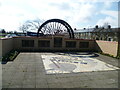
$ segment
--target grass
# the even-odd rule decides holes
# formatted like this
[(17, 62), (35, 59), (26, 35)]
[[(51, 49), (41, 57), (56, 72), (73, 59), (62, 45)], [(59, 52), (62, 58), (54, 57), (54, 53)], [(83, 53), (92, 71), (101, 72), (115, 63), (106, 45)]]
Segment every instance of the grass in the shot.
[(18, 51), (13, 50), (11, 51), (2, 58), (2, 61), (7, 61), (5, 62), (9, 61), (12, 61), (16, 58), (19, 53)]
[(0, 36), (0, 38), (3, 38), (5, 36)]
[(6, 36), (8, 34), (6, 33), (0, 33), (0, 38), (2, 38)]
[(120, 59), (120, 46), (119, 46), (117, 58)]
[(106, 56), (107, 56), (118, 59), (120, 59), (120, 57), (116, 56), (116, 57), (110, 54), (105, 53), (101, 52), (99, 53)]

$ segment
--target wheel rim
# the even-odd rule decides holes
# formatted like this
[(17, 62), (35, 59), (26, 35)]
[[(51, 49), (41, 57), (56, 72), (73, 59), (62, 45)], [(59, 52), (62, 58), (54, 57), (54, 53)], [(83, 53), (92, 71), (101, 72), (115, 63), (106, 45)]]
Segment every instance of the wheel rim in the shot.
[(74, 34), (73, 30), (70, 25), (66, 22), (62, 20), (58, 19), (52, 19), (48, 20), (41, 25), (38, 30), (37, 36), (39, 36), (39, 33), (42, 33), (44, 35), (56, 35), (69, 34), (70, 39), (71, 38), (74, 38)]

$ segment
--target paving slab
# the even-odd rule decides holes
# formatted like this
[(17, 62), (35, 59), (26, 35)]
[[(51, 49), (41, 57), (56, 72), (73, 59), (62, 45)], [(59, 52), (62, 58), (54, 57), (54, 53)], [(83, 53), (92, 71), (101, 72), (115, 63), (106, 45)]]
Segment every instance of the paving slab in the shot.
[[(8, 88), (6, 89), (15, 88), (118, 88), (118, 69), (115, 68), (111, 70), (92, 71), (82, 72), (75, 72), (63, 73), (65, 72), (59, 73), (49, 73), (48, 75), (44, 62), (45, 58), (41, 56), (49, 56), (54, 55), (52, 56), (62, 55), (66, 54), (68, 56), (66, 57), (73, 56), (73, 55), (77, 57), (79, 54), (80, 56), (79, 58), (87, 57), (82, 53), (75, 54), (69, 53), (41, 53), (23, 52), (19, 54), (14, 61), (10, 62), (7, 63), (2, 65), (2, 88)], [(119, 60), (104, 56), (98, 54), (98, 56), (96, 57), (88, 57), (97, 60), (98, 60), (104, 63), (106, 63), (118, 68), (118, 61)], [(91, 55), (85, 54), (89, 56)], [(75, 59), (74, 62), (76, 62)], [(57, 61), (53, 62), (56, 63), (56, 62)], [(66, 63), (68, 63), (67, 61)], [(69, 68), (71, 68), (70, 66)], [(82, 55), (84, 56), (81, 56)]]

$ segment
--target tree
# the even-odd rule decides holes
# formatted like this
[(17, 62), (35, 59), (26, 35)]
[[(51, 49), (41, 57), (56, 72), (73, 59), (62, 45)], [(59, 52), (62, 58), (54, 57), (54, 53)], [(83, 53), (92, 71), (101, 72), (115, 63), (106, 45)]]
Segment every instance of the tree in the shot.
[[(22, 24), (19, 29), (22, 31), (23, 31), (23, 33), (26, 33), (27, 29), (27, 27), (24, 22), (23, 26)], [(25, 34), (25, 35), (26, 35), (27, 34)]]
[(99, 28), (97, 24), (95, 27), (95, 29), (98, 29)]
[(74, 30), (77, 30), (75, 27)]
[(10, 31), (7, 33), (12, 34), (13, 34), (13, 31)]
[(102, 27), (109, 29), (111, 28), (111, 24), (110, 26), (108, 22), (105, 22)]
[(111, 25), (108, 25), (108, 29), (111, 29)]
[[(27, 31), (34, 31), (38, 30), (40, 26), (43, 21), (44, 20), (41, 20), (37, 18), (37, 19), (32, 20), (28, 20), (23, 23), (20, 27), (19, 29), (22, 31), (23, 31), (23, 33), (27, 33)], [(25, 34), (25, 35), (26, 35), (27, 34)]]
[(17, 31), (13, 31), (15, 32), (13, 33), (17, 35), (19, 33)]
[(5, 29), (3, 29), (2, 28), (1, 33), (6, 33)]
[(86, 30), (86, 28), (82, 28), (85, 30)]

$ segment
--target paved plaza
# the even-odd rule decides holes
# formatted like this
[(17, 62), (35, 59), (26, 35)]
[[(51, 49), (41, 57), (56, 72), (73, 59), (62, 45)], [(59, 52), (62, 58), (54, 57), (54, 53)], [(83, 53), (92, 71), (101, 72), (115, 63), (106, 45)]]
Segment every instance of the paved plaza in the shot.
[(88, 53), (90, 54), (86, 53), (78, 53), (80, 54), (76, 53), (77, 54), (73, 53), (60, 53), (56, 55), (57, 54), (51, 53), (53, 54), (46, 55), (42, 55), (41, 54), (42, 58), (46, 72), (47, 74), (62, 73), (70, 73), (85, 72), (101, 71), (115, 70), (120, 69), (116, 67), (112, 65), (111, 65), (99, 60), (96, 58), (91, 58), (94, 57), (98, 57), (94, 55), (96, 54)]
[(92, 53), (82, 53), (84, 52), (78, 53), (63, 53), (59, 52), (51, 53), (41, 53), (23, 52), (19, 54), (14, 61), (8, 62), (6, 64), (2, 64), (2, 88), (48, 88), (118, 88), (118, 69), (119, 71), (118, 64), (118, 60), (116, 59), (98, 54)]

